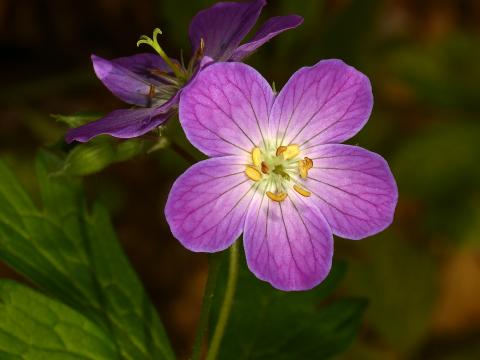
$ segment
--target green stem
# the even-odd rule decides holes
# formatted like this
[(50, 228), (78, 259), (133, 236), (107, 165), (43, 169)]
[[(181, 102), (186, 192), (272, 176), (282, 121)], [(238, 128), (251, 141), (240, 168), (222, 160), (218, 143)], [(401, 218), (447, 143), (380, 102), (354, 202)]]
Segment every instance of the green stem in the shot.
[(200, 360), (202, 353), (202, 346), (204, 342), (205, 335), (208, 329), (208, 325), (211, 307), (217, 280), (221, 263), (221, 255), (217, 254), (211, 254), (209, 257), (209, 267), (207, 283), (206, 283), (203, 300), (199, 323), (196, 334), (191, 357), (192, 360)]
[(230, 256), (228, 280), (224, 298), (220, 311), (219, 317), (213, 335), (209, 350), (207, 356), (206, 360), (216, 360), (220, 346), (225, 330), (231, 310), (238, 278), (238, 240), (230, 247)]
[(171, 149), (180, 156), (188, 163), (192, 165), (196, 163), (200, 161), (195, 156), (191, 154), (176, 142), (170, 138), (169, 142), (170, 142)]

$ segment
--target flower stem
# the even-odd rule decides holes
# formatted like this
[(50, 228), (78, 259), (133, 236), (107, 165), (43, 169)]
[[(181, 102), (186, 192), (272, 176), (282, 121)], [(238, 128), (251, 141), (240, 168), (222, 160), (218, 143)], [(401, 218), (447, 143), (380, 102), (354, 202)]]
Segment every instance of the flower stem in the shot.
[(220, 346), (225, 330), (231, 310), (238, 278), (238, 240), (230, 247), (229, 271), (226, 289), (218, 320), (215, 328), (209, 350), (207, 356), (206, 360), (216, 360)]
[(217, 280), (221, 263), (221, 255), (217, 254), (211, 254), (209, 257), (209, 267), (207, 283), (206, 283), (203, 300), (199, 323), (196, 334), (191, 357), (192, 360), (200, 360), (202, 353), (202, 346), (204, 342), (205, 334), (208, 329), (208, 325), (211, 307)]
[(196, 156), (194, 156), (187, 151), (181, 146), (173, 140), (169, 140), (170, 144), (172, 150), (180, 156), (188, 163), (192, 165), (198, 162), (199, 160), (194, 157)]

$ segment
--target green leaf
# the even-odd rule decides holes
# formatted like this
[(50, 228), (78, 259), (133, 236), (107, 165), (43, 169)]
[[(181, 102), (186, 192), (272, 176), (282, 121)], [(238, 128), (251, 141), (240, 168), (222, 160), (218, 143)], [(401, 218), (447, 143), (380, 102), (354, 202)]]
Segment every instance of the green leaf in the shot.
[[(328, 358), (345, 350), (355, 337), (366, 305), (364, 299), (344, 299), (319, 308), (318, 306), (338, 285), (344, 275), (346, 268), (344, 263), (340, 262), (335, 264), (330, 275), (322, 284), (307, 292), (284, 292), (276, 290), (253, 276), (243, 264), (232, 311), (221, 347), (220, 359), (231, 359), (234, 353), (236, 359), (287, 359)], [(219, 286), (213, 305), (213, 319), (218, 311), (222, 298), (223, 287)]]
[(0, 358), (6, 360), (76, 360), (80, 359), (87, 360), (111, 360), (120, 359), (117, 353), (115, 345), (103, 329), (79, 313), (60, 303), (14, 282), (2, 280), (0, 286)]
[(93, 214), (88, 214), (80, 184), (77, 179), (53, 175), (63, 163), (50, 153), (41, 153), (37, 161), (37, 175), (44, 209), (38, 210), (4, 164), (0, 161), (0, 258), (49, 293), (101, 325), (113, 338), (123, 359), (172, 359), (173, 354), (160, 321), (141, 284), (128, 262), (117, 240), (105, 210), (99, 205), (94, 206)]

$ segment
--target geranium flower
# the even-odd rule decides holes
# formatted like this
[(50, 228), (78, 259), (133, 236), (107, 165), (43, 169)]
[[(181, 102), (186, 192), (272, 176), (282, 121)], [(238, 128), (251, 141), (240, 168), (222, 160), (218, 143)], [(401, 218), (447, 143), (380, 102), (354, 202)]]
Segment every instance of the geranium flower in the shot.
[(85, 142), (98, 135), (105, 134), (120, 138), (130, 138), (140, 136), (161, 125), (173, 115), (176, 114), (181, 91), (205, 64), (215, 61), (241, 61), (269, 40), (284, 31), (295, 28), (304, 21), (300, 16), (294, 15), (274, 17), (266, 21), (250, 41), (242, 45), (239, 44), (250, 31), (257, 21), (262, 9), (266, 4), (266, 0), (256, 0), (244, 3), (222, 2), (199, 12), (192, 20), (189, 31), (190, 38), (194, 52), (192, 59), (186, 66), (175, 60), (168, 57), (158, 43), (157, 36), (162, 32), (156, 28), (151, 39), (143, 35), (138, 44), (148, 44), (156, 50), (157, 54), (146, 53), (109, 60), (93, 55), (92, 60), (96, 75), (112, 93), (128, 104), (136, 106), (138, 108), (115, 110), (99, 120), (69, 131), (66, 137), (67, 142), (77, 141)]
[(361, 239), (381, 231), (391, 224), (397, 200), (397, 188), (387, 163), (381, 156), (356, 146), (339, 144), (355, 135), (366, 123), (372, 110), (373, 98), (370, 82), (366, 76), (339, 60), (324, 60), (312, 67), (305, 67), (296, 72), (277, 96), (264, 78), (251, 67), (240, 63), (216, 63), (203, 70), (180, 99), (179, 115), (182, 126), (191, 143), (211, 158), (200, 162), (190, 168), (176, 180), (169, 195), (165, 211), (172, 233), (188, 249), (198, 252), (216, 252), (226, 249), (242, 234), (248, 267), (257, 277), (282, 290), (307, 290), (319, 284), (329, 274), (333, 253), (333, 234), (350, 239)]

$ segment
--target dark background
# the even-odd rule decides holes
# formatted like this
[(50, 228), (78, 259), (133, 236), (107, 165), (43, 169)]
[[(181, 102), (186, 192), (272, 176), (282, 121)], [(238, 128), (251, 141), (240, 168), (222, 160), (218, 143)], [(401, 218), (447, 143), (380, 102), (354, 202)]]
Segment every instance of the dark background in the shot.
[[(359, 242), (336, 239), (336, 259), (348, 259), (349, 271), (340, 293), (369, 297), (370, 305), (358, 340), (342, 358), (349, 359), (480, 359), (480, 125), (480, 2), (475, 0), (335, 0), (271, 0), (261, 18), (280, 14), (297, 13), (305, 17), (304, 25), (273, 40), (248, 60), (280, 88), (299, 67), (332, 57), (341, 58), (368, 75), (372, 82), (376, 104), (370, 122), (351, 142), (382, 154), (390, 163), (399, 185), (400, 199), (394, 224), (382, 234)], [(0, 155), (15, 169), (28, 189), (36, 193), (32, 162), (37, 148), (59, 142), (67, 128), (51, 118), (50, 114), (71, 114), (81, 111), (106, 112), (124, 106), (102, 86), (92, 71), (89, 55), (93, 53), (109, 58), (128, 55), (141, 51), (134, 46), (140, 34), (150, 35), (155, 26), (164, 30), (159, 41), (170, 56), (178, 57), (181, 47), (190, 56), (187, 32), (189, 20), (198, 10), (210, 5), (213, 1), (143, 0), (0, 0)], [(206, 256), (186, 251), (171, 235), (163, 216), (163, 208), (171, 183), (189, 165), (169, 148), (149, 155), (142, 155), (85, 178), (90, 198), (100, 198), (110, 209), (121, 241), (162, 316), (177, 353), (184, 357), (189, 353), (198, 316), (207, 269)], [(2, 265), (1, 277), (19, 277)], [(172, 121), (173, 133), (179, 133), (178, 125)]]

